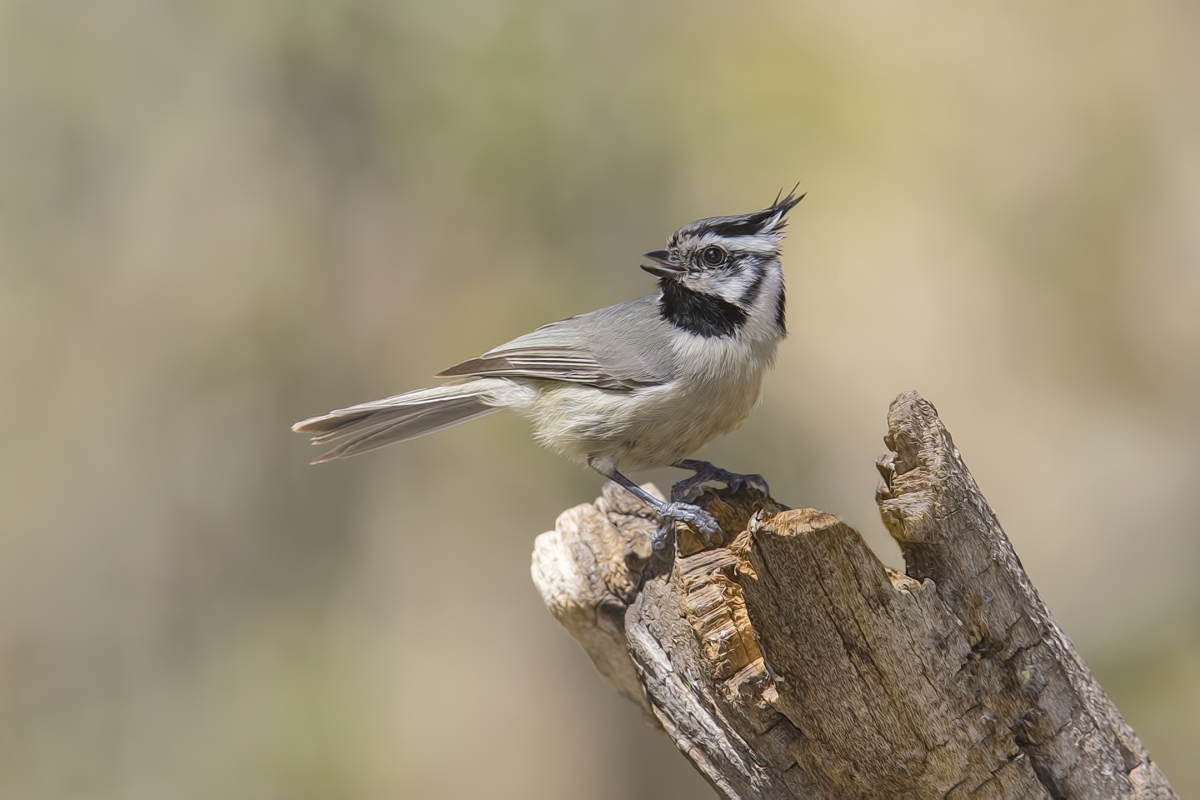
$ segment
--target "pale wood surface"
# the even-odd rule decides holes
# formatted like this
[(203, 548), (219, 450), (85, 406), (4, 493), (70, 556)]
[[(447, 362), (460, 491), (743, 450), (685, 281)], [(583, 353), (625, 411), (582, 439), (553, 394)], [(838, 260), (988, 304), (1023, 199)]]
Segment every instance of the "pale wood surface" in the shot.
[(907, 576), (883, 566), (856, 532), (830, 514), (810, 509), (789, 510), (745, 487), (740, 493), (709, 490), (700, 501), (732, 536), (726, 547), (703, 550), (688, 530), (679, 528), (679, 559), (651, 555), (649, 541), (655, 522), (641, 504), (611, 483), (595, 503), (570, 509), (535, 544), (532, 575), (550, 610), (586, 651), (607, 683), (641, 707), (650, 723), (662, 728), (722, 796), (734, 798), (1173, 798), (1170, 787), (1047, 611), (931, 404), (909, 391), (892, 403), (877, 498), (885, 524), (905, 554)]

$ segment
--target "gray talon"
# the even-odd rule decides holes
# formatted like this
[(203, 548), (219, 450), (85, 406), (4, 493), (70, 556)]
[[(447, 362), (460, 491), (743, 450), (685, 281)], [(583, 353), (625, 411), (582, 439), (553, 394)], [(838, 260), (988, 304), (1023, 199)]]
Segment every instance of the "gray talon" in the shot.
[(745, 475), (724, 470), (708, 462), (691, 459), (687, 459), (672, 465), (678, 468), (692, 470), (695, 474), (691, 477), (678, 482), (671, 489), (671, 500), (682, 502), (694, 501), (701, 493), (703, 484), (712, 481), (723, 483), (735, 492), (748, 485), (758, 488), (764, 496), (769, 496), (769, 487), (762, 475), (756, 474)]
[(724, 533), (714, 518), (704, 510), (692, 504), (679, 502), (665, 503), (660, 512), (664, 519), (652, 538), (652, 546), (655, 551), (660, 551), (668, 547), (674, 533), (674, 521), (680, 521), (693, 527), (701, 536), (707, 545), (718, 546), (724, 543)]
[(665, 520), (655, 536), (656, 545), (666, 546), (666, 537), (664, 529), (671, 530), (671, 521), (676, 520), (681, 521), (693, 527), (709, 545), (719, 545), (724, 543), (724, 534), (716, 520), (704, 510), (690, 503), (672, 502), (664, 505), (660, 513)]
[(674, 540), (674, 521), (669, 518), (663, 518), (651, 538), (651, 544), (653, 552), (661, 552), (669, 548)]
[(745, 482), (761, 490), (764, 495), (769, 495), (769, 486), (764, 477), (760, 474), (750, 474), (744, 476)]

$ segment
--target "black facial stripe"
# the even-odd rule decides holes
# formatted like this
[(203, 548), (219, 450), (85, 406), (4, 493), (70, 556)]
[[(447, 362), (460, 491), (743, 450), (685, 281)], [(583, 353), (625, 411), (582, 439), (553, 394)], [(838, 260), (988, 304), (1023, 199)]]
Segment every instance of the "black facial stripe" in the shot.
[(707, 338), (735, 335), (746, 322), (747, 313), (737, 306), (719, 297), (693, 291), (670, 279), (663, 279), (660, 283), (662, 294), (660, 302), (660, 315), (662, 319), (687, 332)]
[(743, 308), (752, 308), (756, 300), (759, 295), (766, 276), (766, 271), (762, 264), (755, 263), (752, 269), (753, 273), (753, 277), (751, 282), (739, 299), (739, 305)]
[(761, 223), (758, 219), (750, 218), (746, 219), (735, 219), (716, 223), (704, 229), (703, 233), (710, 233), (724, 237), (735, 237), (751, 235), (758, 233)]
[(777, 299), (776, 310), (776, 316), (775, 320), (778, 328), (781, 333), (786, 334), (785, 313), (785, 294), (781, 286)]
[(774, 218), (779, 211), (773, 206), (764, 210), (736, 217), (712, 219), (710, 223), (704, 227), (703, 231), (726, 237), (734, 237), (752, 235), (766, 232), (763, 229), (767, 222)]

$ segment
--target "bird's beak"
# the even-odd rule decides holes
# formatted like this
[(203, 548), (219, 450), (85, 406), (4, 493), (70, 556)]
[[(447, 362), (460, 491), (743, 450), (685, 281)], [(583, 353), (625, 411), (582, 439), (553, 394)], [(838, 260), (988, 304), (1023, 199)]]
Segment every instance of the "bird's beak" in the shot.
[(664, 250), (648, 252), (643, 256), (651, 260), (653, 264), (642, 264), (641, 268), (650, 273), (660, 277), (669, 277), (676, 276), (686, 271), (686, 266), (671, 259), (669, 252)]

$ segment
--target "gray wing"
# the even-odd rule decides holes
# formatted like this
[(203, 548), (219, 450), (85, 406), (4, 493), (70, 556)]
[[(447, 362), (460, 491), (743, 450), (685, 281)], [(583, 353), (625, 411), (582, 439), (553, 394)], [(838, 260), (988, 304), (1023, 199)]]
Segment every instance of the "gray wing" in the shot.
[(659, 317), (656, 294), (545, 325), (473, 359), (438, 373), (438, 377), (487, 376), (545, 379), (586, 384), (608, 389), (631, 389), (666, 382), (677, 374), (674, 352), (670, 344), (670, 326)]

